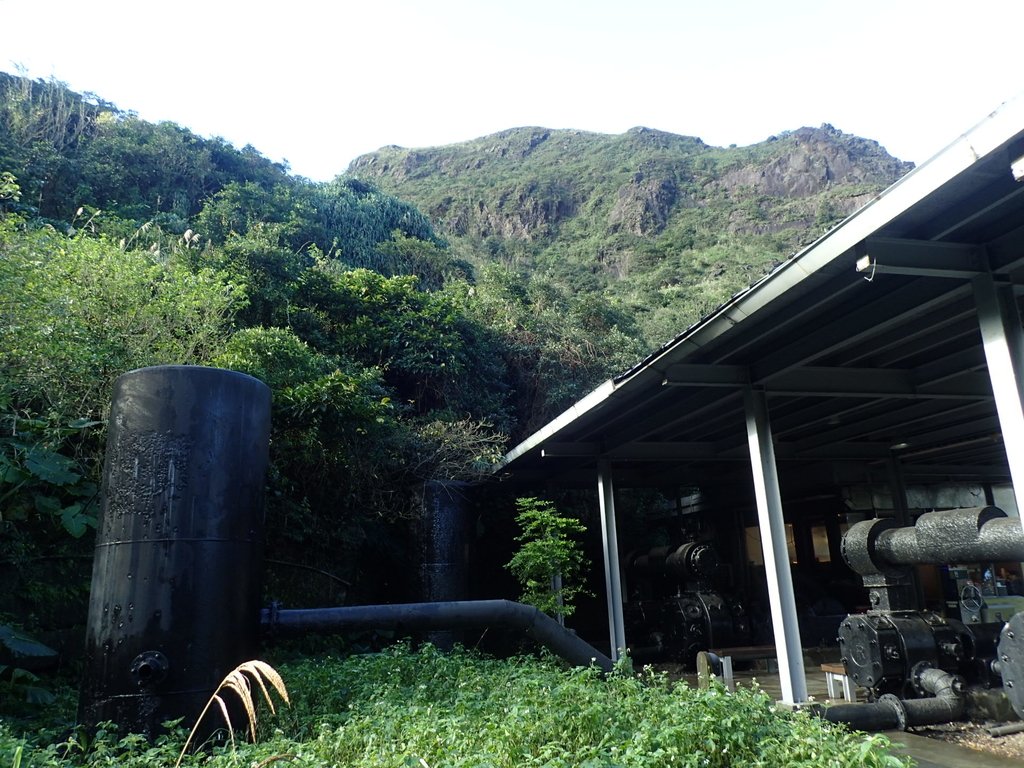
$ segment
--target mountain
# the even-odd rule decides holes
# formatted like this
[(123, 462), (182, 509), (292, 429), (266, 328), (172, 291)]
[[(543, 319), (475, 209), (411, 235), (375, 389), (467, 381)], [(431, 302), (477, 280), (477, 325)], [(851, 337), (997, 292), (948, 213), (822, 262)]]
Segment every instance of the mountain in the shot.
[(889, 155), (877, 142), (846, 134), (827, 124), (817, 128), (801, 128), (746, 147), (713, 148), (699, 139), (638, 126), (620, 135), (530, 127), (515, 128), (462, 143), (420, 150), (389, 146), (355, 159), (347, 172), (416, 205), (452, 243), (453, 249), (470, 262), (498, 261), (530, 279), (543, 278), (576, 292), (596, 292), (637, 315), (648, 344), (668, 338), (848, 215), (914, 167)]

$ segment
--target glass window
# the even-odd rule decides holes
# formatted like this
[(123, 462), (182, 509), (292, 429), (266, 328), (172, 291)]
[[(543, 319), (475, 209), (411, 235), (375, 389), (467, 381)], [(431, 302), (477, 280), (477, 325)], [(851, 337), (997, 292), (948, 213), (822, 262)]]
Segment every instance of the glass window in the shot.
[(821, 563), (827, 563), (831, 562), (831, 553), (829, 547), (828, 532), (826, 526), (822, 525), (818, 525), (811, 528), (813, 546), (815, 561)]
[[(745, 542), (748, 564), (756, 566), (763, 566), (764, 562), (761, 542), (760, 529), (756, 525), (745, 528)], [(788, 556), (791, 563), (796, 563), (797, 559), (794, 532), (792, 524), (787, 523), (785, 527)]]

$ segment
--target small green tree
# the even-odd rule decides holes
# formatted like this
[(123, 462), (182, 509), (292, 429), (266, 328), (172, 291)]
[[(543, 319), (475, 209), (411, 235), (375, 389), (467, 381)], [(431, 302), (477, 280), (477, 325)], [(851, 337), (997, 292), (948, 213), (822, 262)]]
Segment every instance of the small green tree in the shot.
[(515, 575), (522, 588), (521, 601), (536, 607), (547, 614), (559, 617), (571, 615), (575, 609), (574, 601), (579, 595), (588, 594), (581, 584), (583, 572), (589, 563), (574, 535), (585, 532), (586, 528), (579, 520), (560, 514), (552, 502), (531, 497), (516, 499), (517, 512), (516, 520), (522, 530), (516, 540), (523, 543), (506, 567)]

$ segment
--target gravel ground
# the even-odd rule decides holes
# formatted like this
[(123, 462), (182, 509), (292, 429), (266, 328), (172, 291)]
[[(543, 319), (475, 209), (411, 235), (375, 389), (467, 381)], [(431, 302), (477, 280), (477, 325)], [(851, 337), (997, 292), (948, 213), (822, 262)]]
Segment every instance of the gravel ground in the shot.
[(954, 743), (960, 746), (1012, 759), (1017, 763), (1024, 763), (1024, 732), (1000, 737), (990, 736), (987, 728), (1004, 723), (965, 723), (953, 723), (913, 729), (912, 732), (918, 735)]

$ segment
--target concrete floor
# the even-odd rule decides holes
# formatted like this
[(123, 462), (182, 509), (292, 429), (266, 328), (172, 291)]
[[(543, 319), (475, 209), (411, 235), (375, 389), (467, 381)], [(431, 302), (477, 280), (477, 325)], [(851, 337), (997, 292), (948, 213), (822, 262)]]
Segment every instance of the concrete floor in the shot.
[(1010, 764), (1006, 758), (934, 739), (905, 732), (886, 732), (892, 743), (902, 745), (894, 751), (899, 754), (912, 756), (919, 768), (1005, 768)]

